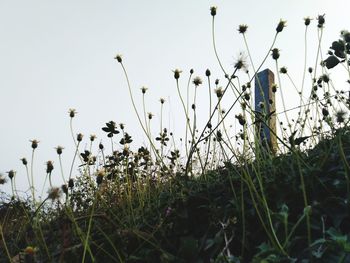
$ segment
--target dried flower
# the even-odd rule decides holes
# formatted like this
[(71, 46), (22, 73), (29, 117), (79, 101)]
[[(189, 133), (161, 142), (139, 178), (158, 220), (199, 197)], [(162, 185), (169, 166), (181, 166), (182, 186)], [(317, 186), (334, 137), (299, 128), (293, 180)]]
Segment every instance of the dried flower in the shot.
[(179, 79), (180, 75), (182, 72), (182, 71), (178, 69), (174, 69), (176, 70), (173, 70), (174, 74), (174, 77), (177, 81)]
[(70, 110), (69, 108), (68, 114), (69, 112), (69, 116), (72, 118), (76, 116), (75, 115), (77, 114), (77, 111), (76, 110), (71, 108)]
[(33, 150), (37, 148), (38, 146), (39, 141), (38, 141), (35, 139), (34, 139), (30, 141), (32, 143), (31, 146)]
[(164, 98), (160, 98), (160, 103), (163, 104), (165, 103), (165, 99)]
[(52, 172), (54, 168), (53, 164), (54, 163), (50, 160), (46, 162), (46, 171), (48, 174)]
[(276, 32), (278, 33), (282, 32), (283, 28), (286, 27), (286, 21), (284, 21), (281, 19), (276, 28)]
[(217, 87), (219, 88), (214, 89), (214, 91), (217, 97), (220, 98), (223, 96), (223, 91), (222, 87)]
[(208, 78), (211, 74), (210, 70), (208, 68), (205, 73), (205, 74)]
[(310, 17), (306, 17), (305, 19), (304, 17), (304, 22), (305, 26), (309, 26), (311, 21)]
[(0, 185), (2, 185), (6, 183), (7, 181), (5, 177), (1, 174), (0, 175)]
[(202, 82), (201, 78), (197, 76), (197, 78), (196, 76), (193, 80), (193, 84), (197, 87), (202, 84)]
[(66, 184), (63, 184), (61, 187), (61, 189), (64, 194), (68, 194), (68, 188)]
[(240, 51), (238, 55), (235, 63), (234, 66), (237, 70), (242, 69), (247, 69), (247, 57), (245, 53)]
[(148, 89), (147, 87), (143, 86), (141, 88), (142, 94), (145, 94)]
[(277, 60), (279, 57), (280, 56), (279, 49), (275, 48), (273, 49), (272, 50), (272, 58), (275, 60)]
[(120, 63), (122, 63), (122, 56), (119, 54), (118, 54), (113, 58), (115, 59)]
[(58, 155), (61, 155), (64, 148), (62, 146), (58, 146), (55, 148)]
[(285, 74), (287, 73), (287, 68), (285, 67), (281, 67), (280, 69), (280, 73)]
[(217, 11), (217, 7), (216, 6), (212, 6), (210, 9), (211, 13), (211, 16), (215, 17), (214, 16), (216, 15)]
[(238, 29), (239, 33), (244, 34), (247, 30), (248, 26), (246, 24), (242, 24), (238, 26), (240, 27)]
[(99, 186), (103, 181), (103, 179), (106, 174), (105, 170), (103, 169), (101, 169), (97, 171), (96, 176), (96, 182)]
[(8, 173), (8, 177), (12, 180), (14, 177), (16, 173), (14, 170), (11, 170), (6, 173)]
[(80, 142), (81, 142), (83, 138), (83, 134), (82, 133), (78, 133), (80, 134), (77, 134), (77, 141)]
[(154, 115), (150, 112), (148, 114), (148, 119), (151, 120)]
[(321, 15), (318, 15), (317, 19), (318, 21), (318, 28), (323, 28), (325, 21), (325, 14)]
[(22, 161), (23, 165), (25, 165), (25, 167), (28, 163), (26, 158), (21, 158), (20, 160)]

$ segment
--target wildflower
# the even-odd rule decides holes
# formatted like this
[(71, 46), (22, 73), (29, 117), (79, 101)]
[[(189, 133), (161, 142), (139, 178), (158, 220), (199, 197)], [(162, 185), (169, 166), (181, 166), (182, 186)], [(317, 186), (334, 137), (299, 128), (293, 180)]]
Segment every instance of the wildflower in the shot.
[(222, 87), (217, 87), (219, 88), (214, 89), (214, 91), (217, 97), (220, 98), (223, 96), (223, 91)]
[(122, 63), (122, 56), (119, 54), (118, 54), (113, 58), (115, 59), (120, 63)]
[(6, 173), (8, 173), (8, 177), (9, 177), (11, 181), (15, 175), (16, 172), (13, 170), (11, 170)]
[(244, 53), (245, 52), (240, 52), (237, 59), (235, 65), (234, 63), (234, 67), (238, 70), (243, 68), (244, 69), (248, 68), (247, 67), (246, 56)]
[(31, 146), (33, 150), (37, 148), (38, 146), (39, 141), (38, 141), (34, 139), (30, 141), (32, 143)]
[(182, 72), (182, 71), (178, 69), (174, 69), (176, 70), (173, 70), (174, 74), (174, 77), (177, 81), (179, 79), (180, 75)]
[(148, 88), (144, 86), (141, 88), (142, 94), (145, 94), (148, 89)]
[(208, 78), (211, 74), (210, 70), (208, 68), (205, 73), (205, 74)]
[(116, 128), (116, 123), (113, 121), (109, 121), (111, 122), (106, 123), (106, 127), (104, 127), (101, 129), (109, 134), (106, 135), (110, 138), (113, 137), (114, 134), (118, 134), (119, 132)]
[(50, 200), (54, 201), (60, 198), (61, 196), (61, 192), (60, 188), (56, 187), (53, 187), (49, 189), (47, 193), (48, 193), (48, 199), (52, 199)]
[(321, 15), (318, 15), (317, 19), (318, 21), (318, 28), (323, 28), (323, 26), (325, 22), (325, 14)]
[(99, 149), (102, 150), (104, 149), (104, 147), (102, 143), (99, 143)]
[(83, 134), (82, 133), (78, 133), (80, 134), (77, 134), (77, 141), (80, 142), (81, 142), (83, 138)]
[(280, 56), (279, 49), (275, 48), (273, 49), (272, 50), (272, 58), (275, 60), (277, 60), (279, 57)]
[(77, 111), (76, 110), (71, 108), (71, 110), (70, 108), (68, 112), (70, 117), (73, 118), (74, 118), (77, 113)]
[(281, 67), (280, 69), (280, 73), (285, 74), (287, 73), (287, 68), (285, 67)]
[(202, 84), (202, 82), (201, 78), (197, 76), (197, 78), (196, 76), (193, 80), (193, 84), (197, 87)]
[(217, 7), (216, 6), (212, 6), (210, 9), (211, 13), (211, 16), (215, 17), (214, 16), (216, 15), (217, 11)]
[(246, 121), (242, 114), (237, 115), (235, 116), (238, 120), (240, 124), (240, 125), (244, 126), (246, 123)]
[(244, 34), (247, 30), (248, 26), (246, 24), (242, 24), (238, 26), (240, 27), (238, 29), (239, 33)]
[(306, 17), (305, 19), (304, 17), (304, 22), (305, 26), (311, 25), (310, 24), (311, 20), (310, 17)]
[(46, 162), (46, 171), (48, 174), (52, 172), (54, 168), (53, 164), (54, 163), (50, 160)]
[(55, 148), (58, 155), (61, 155), (64, 148), (62, 146), (58, 146)]
[(28, 162), (27, 162), (26, 158), (21, 158), (20, 160), (22, 161), (23, 165), (25, 165), (26, 166)]
[(282, 32), (283, 28), (286, 26), (286, 21), (284, 21), (281, 19), (276, 28), (276, 32), (278, 33)]

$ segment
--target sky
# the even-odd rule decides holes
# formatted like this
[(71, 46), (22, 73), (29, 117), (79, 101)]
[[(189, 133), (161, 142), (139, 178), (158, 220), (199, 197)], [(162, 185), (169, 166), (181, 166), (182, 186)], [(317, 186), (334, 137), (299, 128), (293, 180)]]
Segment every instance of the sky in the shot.
[[(45, 0), (0, 0), (0, 173), (4, 174), (11, 169), (16, 171), (17, 188), (22, 192), (28, 189), (25, 170), (19, 158), (26, 157), (29, 161), (31, 156), (30, 140), (35, 139), (41, 141), (35, 154), (34, 167), (35, 184), (41, 189), (45, 176), (45, 162), (52, 159), (55, 167), (52, 177), (55, 185), (62, 185), (62, 180), (59, 171), (59, 162), (54, 148), (60, 145), (65, 148), (63, 153), (64, 173), (68, 174), (74, 151), (74, 144), (70, 135), (68, 109), (75, 108), (78, 113), (73, 122), (74, 133), (83, 133), (85, 137), (81, 150), (89, 146), (89, 134), (97, 134), (97, 143), (101, 141), (108, 145), (107, 136), (100, 130), (110, 119), (118, 123), (125, 123), (127, 130), (140, 147), (146, 140), (132, 108), (123, 71), (114, 58), (116, 54), (122, 54), (124, 63), (129, 75), (137, 106), (142, 110), (141, 87), (147, 86), (146, 109), (155, 115), (154, 127), (159, 125), (160, 97), (165, 97), (164, 120), (170, 130), (180, 138), (184, 119), (181, 109), (172, 70), (179, 67), (183, 72), (180, 82), (181, 88), (185, 89), (189, 71), (193, 68), (196, 75), (205, 79), (205, 70), (209, 68), (214, 78), (224, 79), (214, 54), (212, 42), (210, 6), (218, 6), (215, 21), (216, 41), (219, 55), (225, 68), (231, 71), (239, 53), (246, 50), (242, 37), (237, 31), (238, 25), (248, 24), (247, 38), (255, 66), (262, 60), (271, 45), (277, 23), (282, 19), (287, 21), (287, 26), (280, 35), (275, 46), (281, 50), (280, 66), (286, 66), (296, 83), (300, 85), (303, 67), (304, 29), (303, 18), (309, 16), (313, 18), (325, 14), (326, 21), (322, 44), (323, 53), (337, 39), (341, 30), (350, 28), (348, 13), (350, 3), (345, 0), (312, 0), (224, 1), (180, 0), (176, 1), (162, 0), (141, 1), (101, 0), (63, 0), (59, 1)], [(311, 23), (308, 35), (308, 66), (314, 66), (317, 43), (317, 29), (315, 18)], [(199, 107), (207, 113), (207, 93), (198, 96)], [(286, 80), (287, 105), (292, 107), (295, 100), (288, 90), (290, 83)], [(270, 57), (263, 67), (276, 68)], [(10, 192), (8, 184), (0, 187), (0, 191)], [(347, 88), (344, 80), (339, 80), (339, 84)]]

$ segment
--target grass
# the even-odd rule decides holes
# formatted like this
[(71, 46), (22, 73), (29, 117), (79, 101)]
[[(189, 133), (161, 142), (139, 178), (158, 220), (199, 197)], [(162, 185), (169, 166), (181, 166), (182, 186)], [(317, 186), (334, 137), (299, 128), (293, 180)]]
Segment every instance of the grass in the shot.
[[(275, 47), (276, 39), (285, 29), (285, 20), (278, 23), (273, 41), (264, 58), (255, 68), (246, 37), (248, 26), (240, 25), (238, 31), (242, 35), (253, 72), (247, 71), (245, 58), (241, 56), (236, 62), (231, 73), (224, 69), (216, 50), (215, 27), (216, 7), (209, 9), (212, 17), (213, 45), (216, 57), (226, 79), (213, 81), (210, 70), (205, 71), (206, 83), (191, 70), (185, 92), (178, 81), (185, 74), (179, 69), (174, 70), (174, 79), (184, 115), (185, 139), (180, 146), (176, 144), (175, 135), (164, 126), (163, 111), (164, 99), (160, 100), (160, 122), (158, 135), (152, 135), (153, 114), (147, 112), (145, 104), (146, 88), (142, 88), (142, 109), (136, 107), (134, 90), (129, 81), (127, 70), (120, 55), (115, 57), (124, 74), (131, 101), (139, 123), (147, 138), (146, 146), (134, 147), (133, 140), (124, 125), (110, 121), (102, 128), (111, 144), (112, 153), (107, 153), (104, 145), (99, 143), (97, 153), (91, 152), (97, 136), (89, 136), (90, 146), (82, 149), (83, 134), (74, 135), (73, 122), (77, 112), (71, 108), (69, 112), (71, 132), (76, 150), (68, 175), (63, 171), (61, 157), (64, 153), (63, 146), (56, 147), (61, 175), (66, 184), (58, 187), (52, 185), (51, 176), (54, 169), (52, 160), (47, 162), (46, 172), (50, 187), (46, 198), (39, 199), (35, 188), (33, 165), (39, 141), (31, 140), (32, 153), (30, 166), (25, 158), (21, 159), (24, 166), (29, 186), (27, 198), (17, 193), (15, 179), (19, 176), (13, 169), (7, 173), (12, 187), (12, 195), (1, 194), (0, 219), (0, 238), (1, 262), (268, 262), (350, 262), (350, 209), (349, 205), (350, 133), (348, 113), (350, 102), (345, 92), (335, 87), (329, 73), (338, 69), (349, 78), (350, 32), (343, 31), (340, 38), (332, 43), (325, 60), (320, 48), (325, 20), (324, 16), (317, 16), (318, 49), (314, 68), (307, 68), (307, 34), (311, 19), (305, 18), (305, 47), (302, 83), (300, 87), (293, 82), (286, 67), (279, 67), (280, 50)], [(270, 88), (276, 96), (281, 96), (283, 112), (270, 111), (265, 99), (255, 109), (252, 98), (254, 81), (261, 91), (262, 86), (257, 74), (271, 55), (276, 65), (277, 84)], [(197, 106), (197, 87), (208, 85), (209, 105), (204, 114), (209, 117), (201, 131), (197, 117), (202, 113)], [(257, 126), (268, 126), (275, 117), (278, 125), (276, 130), (270, 128), (271, 135), (276, 137), (277, 143), (273, 145), (257, 139)], [(285, 75), (294, 88), (301, 105), (289, 110), (284, 102)], [(235, 122), (241, 129), (233, 135), (228, 121), (231, 111), (235, 112)], [(232, 102), (227, 111), (223, 109), (224, 99), (230, 96)], [(297, 117), (290, 116), (291, 110), (298, 110)], [(0, 182), (4, 184), (7, 178), (0, 176)], [(247, 76), (249, 82), (241, 83)]]

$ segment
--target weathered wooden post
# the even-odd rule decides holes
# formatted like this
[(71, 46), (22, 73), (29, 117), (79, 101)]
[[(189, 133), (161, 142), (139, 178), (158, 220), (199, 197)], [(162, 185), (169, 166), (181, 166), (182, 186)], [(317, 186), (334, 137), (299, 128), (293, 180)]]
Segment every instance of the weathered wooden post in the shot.
[[(267, 69), (257, 73), (257, 77), (255, 80), (255, 96), (256, 126), (256, 137), (257, 143), (265, 148), (272, 153), (276, 153), (277, 149), (276, 126), (275, 101), (275, 92), (273, 92), (274, 78), (273, 72)], [(263, 122), (258, 120), (263, 120)]]

